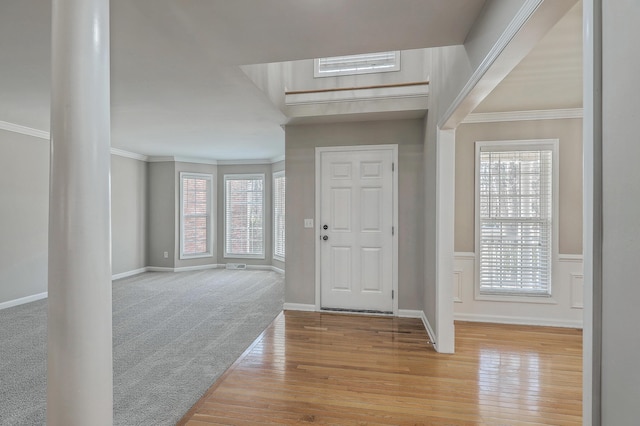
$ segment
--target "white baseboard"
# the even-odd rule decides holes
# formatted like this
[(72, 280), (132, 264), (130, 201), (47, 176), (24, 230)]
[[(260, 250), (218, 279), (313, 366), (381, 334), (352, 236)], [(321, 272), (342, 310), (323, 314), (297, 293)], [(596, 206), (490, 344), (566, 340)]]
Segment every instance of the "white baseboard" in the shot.
[(142, 267), (144, 268), (141, 268), (125, 272), (112, 275), (112, 280), (116, 280), (136, 275), (142, 273), (149, 271), (147, 267)]
[(181, 272), (196, 271), (200, 270), (217, 269), (219, 265), (215, 264), (209, 264), (205, 265), (199, 265), (173, 268), (173, 272)]
[[(113, 279), (121, 278), (143, 272), (183, 272), (212, 269), (225, 269), (226, 264), (210, 264), (206, 265), (201, 265), (182, 267), (175, 268), (167, 267), (159, 267), (151, 266), (134, 271), (128, 272), (129, 275), (118, 274), (118, 276), (114, 275)], [(264, 270), (276, 272), (282, 274), (286, 273), (284, 270), (270, 265), (247, 265), (246, 270)]]
[[(150, 266), (137, 269), (112, 275), (112, 281), (129, 277), (146, 272), (182, 272), (211, 269), (224, 268), (224, 264), (210, 264), (208, 265), (201, 265), (175, 268), (165, 267), (158, 267)], [(48, 292), (42, 293), (0, 303), (0, 310), (24, 304), (43, 299), (48, 298)], [(248, 265), (246, 269), (263, 270), (267, 270), (276, 272), (284, 275), (284, 270), (270, 265)], [(308, 310), (306, 309), (301, 309), (289, 308), (289, 310)], [(315, 311), (315, 305), (308, 305), (313, 307), (312, 311)]]
[(508, 316), (458, 313), (454, 315), (454, 319), (460, 321), (481, 322), (507, 324), (540, 326), (545, 326), (583, 329), (583, 322), (579, 320), (572, 320), (552, 319), (529, 317)]
[(247, 270), (266, 270), (284, 274), (284, 270), (271, 265), (249, 265), (249, 263), (246, 267)]
[(289, 303), (284, 303), (283, 309), (285, 310), (300, 311), (311, 312), (315, 312), (317, 307), (313, 304), (309, 304)]
[(419, 310), (413, 310), (399, 309), (398, 312), (398, 317), (407, 318), (422, 318), (423, 311)]
[(436, 335), (431, 326), (424, 312), (422, 310), (421, 320), (422, 318), (423, 323), (431, 341), (433, 343), (434, 349), (438, 352), (439, 352), (436, 339)]
[(145, 268), (145, 272), (184, 272), (201, 270), (214, 269), (221, 267), (221, 265), (213, 264), (207, 265), (201, 265), (182, 267), (175, 268), (167, 267), (160, 267), (150, 266)]
[(146, 269), (147, 272), (174, 272), (174, 268), (168, 267), (163, 267), (150, 266), (146, 267)]
[(275, 267), (276, 266), (271, 266), (271, 270), (277, 273), (283, 274), (284, 276), (285, 272), (283, 269)]
[(48, 292), (41, 293), (8, 301), (6, 302), (0, 303), (0, 310), (1, 310), (28, 303), (47, 298), (48, 296)]
[(437, 347), (435, 338), (435, 334), (424, 312), (420, 310), (406, 310), (400, 309), (397, 316), (407, 318), (416, 318), (421, 319), (426, 330), (430, 340), (433, 344), (435, 349), (437, 350)]

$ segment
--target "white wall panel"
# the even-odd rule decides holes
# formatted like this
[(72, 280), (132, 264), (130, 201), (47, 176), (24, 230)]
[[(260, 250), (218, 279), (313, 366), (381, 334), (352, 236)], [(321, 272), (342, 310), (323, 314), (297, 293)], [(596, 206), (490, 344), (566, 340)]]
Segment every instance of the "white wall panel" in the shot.
[[(494, 300), (478, 300), (475, 295), (476, 277), (476, 258), (474, 253), (455, 253), (453, 285), (454, 300), (458, 302), (454, 304), (455, 319), (459, 320), (524, 324), (570, 327), (582, 328), (582, 310), (577, 308), (582, 307), (582, 259), (577, 256), (561, 256), (555, 259), (553, 263), (552, 298), (533, 297), (523, 298), (510, 298), (503, 296)], [(455, 299), (456, 294), (460, 301)]]

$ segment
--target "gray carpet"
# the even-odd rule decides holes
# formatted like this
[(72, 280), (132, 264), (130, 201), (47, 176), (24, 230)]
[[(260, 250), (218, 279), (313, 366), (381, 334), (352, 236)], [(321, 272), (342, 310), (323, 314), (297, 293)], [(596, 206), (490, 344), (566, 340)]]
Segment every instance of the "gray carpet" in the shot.
[[(284, 277), (276, 272), (207, 270), (181, 273), (146, 273), (113, 282), (114, 396), (114, 424), (120, 426), (149, 425), (174, 425), (208, 388), (246, 349), (283, 308)], [(0, 425), (45, 425), (46, 415), (46, 300), (0, 310)]]

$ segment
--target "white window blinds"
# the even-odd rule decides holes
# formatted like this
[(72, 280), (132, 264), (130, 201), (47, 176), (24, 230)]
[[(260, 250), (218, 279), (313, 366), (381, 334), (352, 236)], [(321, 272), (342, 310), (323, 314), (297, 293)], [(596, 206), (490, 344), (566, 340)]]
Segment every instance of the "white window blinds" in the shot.
[(314, 77), (320, 77), (342, 75), (348, 75), (396, 71), (400, 70), (400, 51), (390, 51), (388, 52), (383, 52), (322, 58), (315, 59)]
[(479, 148), (479, 282), (480, 294), (550, 295), (551, 289), (552, 233), (553, 199), (552, 192), (553, 166), (553, 147), (543, 147), (539, 149), (528, 147), (519, 150), (508, 150), (488, 146)]
[(211, 248), (211, 234), (210, 230), (211, 222), (211, 189), (212, 175), (200, 174), (181, 173), (180, 178), (181, 184), (180, 188), (181, 200), (181, 243), (180, 258), (208, 256), (212, 255)]
[(284, 261), (285, 255), (285, 196), (286, 180), (284, 172), (274, 173), (273, 182), (273, 204), (274, 216), (273, 220), (274, 224), (274, 240), (273, 255), (274, 259)]
[(225, 185), (225, 257), (264, 257), (264, 175), (225, 175), (224, 179)]

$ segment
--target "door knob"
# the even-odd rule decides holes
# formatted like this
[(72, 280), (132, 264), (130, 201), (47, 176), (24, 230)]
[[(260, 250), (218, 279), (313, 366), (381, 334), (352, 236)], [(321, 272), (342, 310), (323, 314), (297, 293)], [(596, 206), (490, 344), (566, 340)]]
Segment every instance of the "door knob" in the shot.
[(323, 229), (326, 230), (328, 229), (328, 225), (324, 224), (326, 225), (323, 225)]
[(328, 241), (328, 236), (326, 235), (325, 235), (321, 238), (326, 241), (327, 239)]

